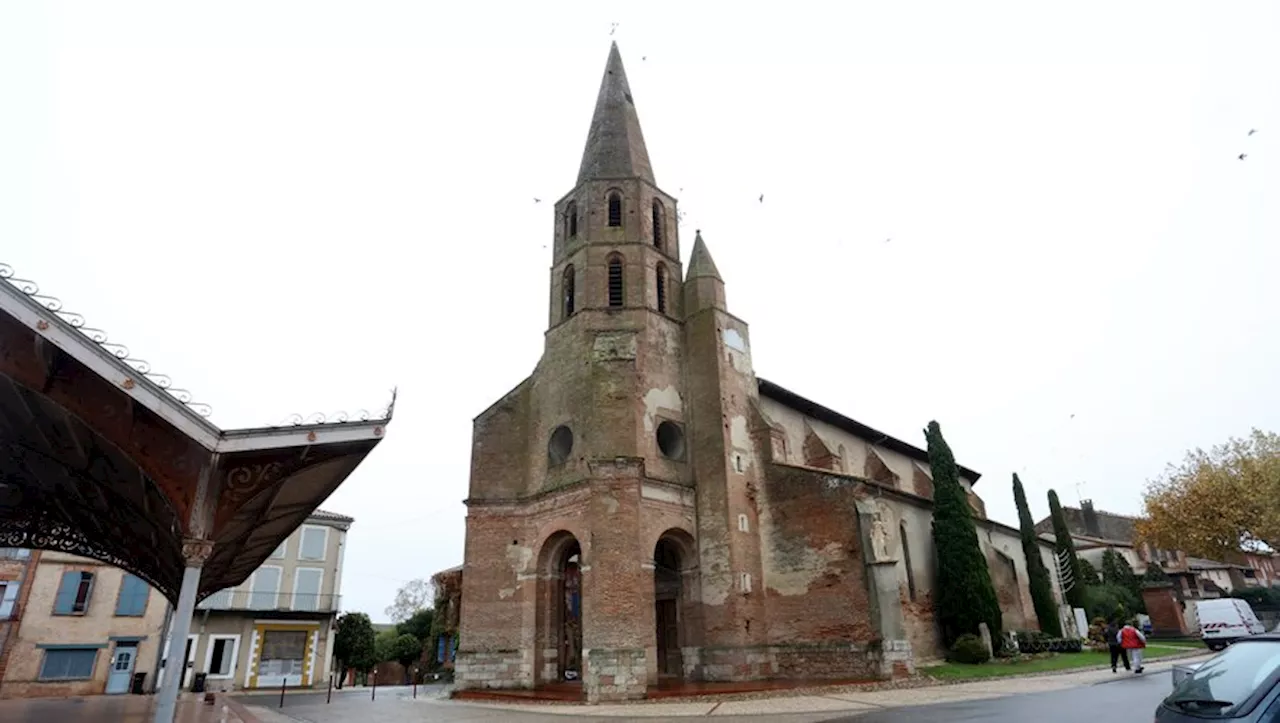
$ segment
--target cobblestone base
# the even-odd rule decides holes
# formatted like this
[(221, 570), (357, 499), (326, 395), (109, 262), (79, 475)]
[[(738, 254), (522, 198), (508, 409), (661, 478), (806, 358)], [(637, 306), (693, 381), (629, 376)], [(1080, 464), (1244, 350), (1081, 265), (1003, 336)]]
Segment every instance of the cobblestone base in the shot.
[(459, 651), (455, 663), (455, 684), (458, 689), (479, 689), (526, 688), (533, 686), (533, 664), (532, 655), (518, 650), (502, 650), (500, 651)]
[(586, 669), (584, 684), (588, 703), (640, 699), (645, 697), (647, 685), (647, 664), (644, 649), (592, 649), (585, 651)]

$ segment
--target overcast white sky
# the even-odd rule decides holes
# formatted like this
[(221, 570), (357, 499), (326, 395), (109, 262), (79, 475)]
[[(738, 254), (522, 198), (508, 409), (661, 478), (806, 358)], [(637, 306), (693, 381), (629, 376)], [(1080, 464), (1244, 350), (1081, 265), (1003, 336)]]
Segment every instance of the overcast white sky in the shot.
[(1017, 524), (1008, 481), (1020, 470), (1038, 520), (1051, 486), (1071, 505), (1079, 492), (1109, 511), (1139, 513), (1143, 484), (1189, 448), (1280, 424), (1280, 306), (1275, 282), (1280, 240), (1280, 4), (1272, 2), (874, 3), (437, 3), (434, 2), (6, 3), (0, 7), (0, 257), (210, 405), (223, 428), (277, 423), (290, 414), (380, 407), (397, 384), (401, 397), (386, 441), (324, 507), (355, 516), (344, 578), (345, 606), (381, 618), (399, 584), (461, 562), (472, 418), (531, 371), (543, 348), (553, 201), (572, 188), (610, 41), (615, 28), (660, 186), (680, 199), (684, 253), (700, 227), (726, 281), (731, 310), (750, 323), (757, 374), (917, 445), (928, 420), (938, 418), (959, 460), (985, 474), (978, 487), (993, 518)]

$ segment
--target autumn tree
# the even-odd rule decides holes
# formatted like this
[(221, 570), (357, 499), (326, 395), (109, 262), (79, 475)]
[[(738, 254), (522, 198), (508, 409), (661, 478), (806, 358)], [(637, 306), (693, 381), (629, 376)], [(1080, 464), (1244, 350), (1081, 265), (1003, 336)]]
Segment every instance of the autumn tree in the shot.
[(408, 582), (397, 591), (393, 604), (385, 609), (386, 615), (395, 623), (402, 623), (407, 621), (417, 613), (431, 608), (433, 601), (433, 591), (431, 583), (424, 579), (416, 579)]
[(1041, 555), (1038, 539), (1023, 487), (1018, 475), (1013, 473), (1013, 491), (1019, 518), (1022, 547), (1028, 571), (1028, 585), (1041, 631), (1053, 637), (1061, 637), (1062, 633), (1057, 606), (1053, 597), (1051, 579)]
[(1207, 451), (1198, 448), (1188, 453), (1179, 465), (1170, 465), (1162, 476), (1149, 484), (1145, 493), (1146, 519), (1138, 521), (1138, 534), (1142, 540), (1160, 548), (1185, 550), (1190, 555), (1215, 559), (1230, 559), (1242, 549), (1280, 548), (1280, 435), (1255, 429), (1246, 439), (1233, 438)]
[[(1051, 489), (1048, 493), (1048, 499), (1055, 543), (1055, 547), (1060, 567), (1064, 567), (1067, 574), (1063, 576), (1064, 589), (1070, 584), (1065, 593), (1067, 601), (1072, 607), (1084, 607), (1084, 582), (1079, 559), (1056, 492)], [(1068, 583), (1068, 575), (1074, 583)]]
[(934, 507), (932, 529), (936, 555), (937, 583), (935, 590), (935, 614), (942, 628), (945, 643), (948, 648), (963, 634), (979, 634), (979, 623), (986, 622), (993, 640), (999, 639), (1002, 621), (1001, 613), (985, 556), (982, 552), (965, 491), (960, 482), (957, 465), (936, 421), (931, 421), (925, 431), (928, 453), (934, 484)]

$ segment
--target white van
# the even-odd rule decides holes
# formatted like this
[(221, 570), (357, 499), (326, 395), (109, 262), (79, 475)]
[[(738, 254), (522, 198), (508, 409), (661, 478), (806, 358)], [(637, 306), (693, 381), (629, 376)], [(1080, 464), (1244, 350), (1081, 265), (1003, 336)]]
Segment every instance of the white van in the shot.
[(1196, 602), (1196, 618), (1200, 628), (1202, 638), (1210, 650), (1221, 650), (1238, 639), (1266, 632), (1264, 627), (1246, 601), (1233, 598), (1222, 598), (1218, 599), (1202, 600)]

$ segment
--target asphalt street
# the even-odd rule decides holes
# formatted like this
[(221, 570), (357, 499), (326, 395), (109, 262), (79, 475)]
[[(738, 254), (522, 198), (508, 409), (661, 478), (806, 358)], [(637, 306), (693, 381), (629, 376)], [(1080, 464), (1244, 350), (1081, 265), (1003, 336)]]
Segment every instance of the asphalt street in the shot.
[(1098, 684), (1051, 692), (991, 699), (948, 703), (921, 707), (888, 709), (827, 720), (833, 722), (879, 723), (983, 721), (987, 723), (1025, 723), (1029, 721), (1040, 723), (1132, 723), (1136, 721), (1150, 721), (1158, 704), (1172, 689), (1171, 673), (1167, 670), (1139, 675), (1118, 673), (1115, 679)]
[[(888, 708), (852, 714), (813, 713), (786, 715), (710, 716), (714, 719), (740, 723), (857, 723), (954, 722), (958, 721), (1064, 723), (1129, 723), (1149, 720), (1160, 700), (1172, 689), (1168, 669), (1139, 676), (1122, 673), (1102, 683), (1051, 692), (914, 707)], [(334, 694), (332, 704), (326, 704), (324, 693), (287, 695), (284, 708), (279, 708), (279, 696), (261, 695), (237, 697), (242, 703), (284, 714), (290, 718), (263, 717), (264, 723), (293, 720), (321, 723), (358, 720), (362, 723), (415, 723), (434, 721), (525, 723), (568, 723), (596, 721), (602, 723), (653, 722), (654, 716), (627, 718), (581, 715), (557, 715), (552, 707), (531, 706), (527, 712), (450, 704), (433, 704), (410, 700), (410, 688), (379, 689), (377, 700), (371, 700), (368, 689)], [(435, 687), (419, 687), (419, 697), (439, 694)]]

